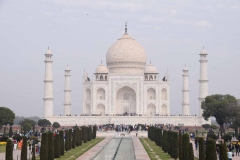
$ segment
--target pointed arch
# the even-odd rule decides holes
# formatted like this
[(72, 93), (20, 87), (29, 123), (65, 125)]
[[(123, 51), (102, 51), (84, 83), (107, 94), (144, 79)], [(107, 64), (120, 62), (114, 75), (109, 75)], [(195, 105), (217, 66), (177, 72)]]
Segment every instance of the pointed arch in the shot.
[(91, 100), (91, 91), (88, 87), (86, 90), (86, 100)]
[(102, 116), (106, 115), (105, 114), (105, 106), (102, 104), (98, 104), (97, 107), (97, 114), (101, 115)]
[(160, 99), (165, 100), (169, 99), (168, 98), (167, 93), (167, 91), (164, 87), (161, 92), (162, 98)]
[(105, 90), (103, 88), (99, 88), (97, 91), (97, 100), (105, 100)]
[(90, 116), (91, 112), (91, 107), (88, 103), (86, 106), (86, 114), (89, 114)]
[(147, 107), (147, 115), (150, 116), (155, 116), (156, 114), (156, 106), (153, 104), (149, 104)]
[(168, 109), (166, 104), (163, 104), (162, 107), (162, 115), (166, 116), (167, 114), (168, 116)]
[(152, 88), (149, 88), (147, 91), (147, 100), (156, 100), (156, 90)]

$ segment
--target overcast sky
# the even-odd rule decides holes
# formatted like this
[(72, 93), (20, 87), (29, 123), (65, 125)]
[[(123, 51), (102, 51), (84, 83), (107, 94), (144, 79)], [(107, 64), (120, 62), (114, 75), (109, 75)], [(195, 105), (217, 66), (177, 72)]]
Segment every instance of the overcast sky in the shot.
[(107, 50), (116, 40), (124, 34), (124, 23), (128, 21), (128, 33), (142, 45), (147, 54), (147, 62), (152, 61), (162, 78), (168, 67), (170, 74), (171, 87), (170, 92), (171, 99), (170, 106), (171, 114), (178, 114), (182, 112), (182, 70), (185, 64), (189, 67), (190, 106), (191, 114), (198, 114), (198, 106), (199, 84), (198, 82), (200, 66), (199, 61), (199, 53), (204, 45), (208, 55), (209, 94), (230, 94), (240, 99), (240, 8), (240, 0), (225, 1), (213, 0), (209, 1), (197, 0), (188, 0), (168, 1), (164, 0), (148, 1), (128, 1), (102, 1), (58, 0), (0, 0), (0, 105), (12, 109), (18, 116), (43, 116), (44, 74), (45, 70), (44, 55), (49, 45), (53, 54), (54, 104), (54, 115), (63, 114), (64, 91), (64, 70), (68, 63), (71, 69), (72, 107), (72, 114), (80, 114), (82, 110), (82, 78), (84, 67), (91, 76), (102, 59), (105, 64)]

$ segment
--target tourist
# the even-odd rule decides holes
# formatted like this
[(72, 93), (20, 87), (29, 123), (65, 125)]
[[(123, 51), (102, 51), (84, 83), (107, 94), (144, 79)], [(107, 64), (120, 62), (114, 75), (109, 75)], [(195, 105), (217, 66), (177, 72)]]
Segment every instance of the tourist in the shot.
[(234, 155), (232, 152), (227, 149), (227, 152), (228, 160), (232, 160), (232, 158)]
[(38, 154), (40, 154), (41, 142), (40, 140), (38, 143)]
[(136, 138), (138, 134), (138, 133), (137, 129), (136, 132)]
[(236, 156), (239, 156), (239, 149), (240, 147), (238, 143), (237, 142), (235, 146), (236, 152)]

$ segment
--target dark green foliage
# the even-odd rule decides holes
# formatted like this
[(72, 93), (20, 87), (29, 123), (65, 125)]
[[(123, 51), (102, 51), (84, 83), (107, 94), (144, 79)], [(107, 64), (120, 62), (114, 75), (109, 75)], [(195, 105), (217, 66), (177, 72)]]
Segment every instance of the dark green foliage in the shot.
[(72, 146), (72, 129), (69, 129), (69, 138), (68, 136), (69, 140), (69, 150), (71, 150)]
[(9, 132), (9, 137), (12, 137), (13, 134), (12, 127), (10, 127)]
[(226, 144), (222, 143), (224, 144), (218, 144), (217, 146), (219, 149), (219, 157), (220, 155), (219, 159), (222, 160), (228, 160), (227, 151)]
[(165, 153), (168, 152), (168, 141), (167, 143), (168, 136), (168, 132), (165, 130), (163, 130), (163, 136), (162, 140), (163, 138), (162, 143), (162, 148)]
[(35, 151), (35, 145), (33, 145), (32, 148), (32, 160), (36, 160)]
[(163, 134), (162, 136), (163, 132), (162, 134), (162, 129), (159, 129), (159, 135), (158, 133), (159, 139), (159, 146), (162, 147), (162, 138)]
[(65, 150), (68, 151), (69, 149), (69, 131), (67, 130), (65, 130)]
[(72, 147), (74, 150), (76, 143), (76, 129), (74, 129), (72, 135)]
[(87, 141), (90, 141), (90, 128), (88, 127), (86, 127), (87, 131)]
[(79, 146), (83, 145), (82, 144), (83, 138), (83, 132), (82, 127), (79, 132)]
[(5, 137), (6, 133), (6, 127), (4, 127), (4, 131), (3, 134)]
[(193, 146), (192, 143), (189, 143), (189, 160), (194, 160)]
[(212, 134), (207, 134), (207, 139), (211, 138), (212, 139), (217, 140), (218, 138), (214, 133)]
[(199, 148), (198, 146), (199, 150), (199, 160), (205, 160), (205, 152), (204, 139), (203, 137), (199, 137), (198, 140)]
[(178, 133), (177, 132), (173, 132), (172, 135), (172, 150), (171, 154), (172, 152), (171, 156), (172, 158), (177, 159), (179, 155), (179, 144)]
[(59, 158), (60, 156), (60, 135), (58, 134), (57, 133), (54, 139), (54, 158)]
[(64, 142), (63, 131), (61, 131), (63, 130), (59, 131), (59, 136), (60, 142), (59, 140), (60, 144), (60, 155), (64, 155)]
[(13, 160), (13, 144), (12, 140), (7, 140), (6, 149), (5, 160)]
[(182, 133), (179, 133), (179, 160), (183, 160), (182, 157)]
[(75, 135), (76, 137), (76, 144), (75, 142), (77, 148), (79, 145), (79, 128), (77, 128), (76, 131)]
[(97, 138), (96, 137), (96, 134), (97, 128), (95, 124), (93, 127), (93, 139)]
[(172, 138), (171, 133), (173, 133), (169, 130), (166, 132), (168, 132), (167, 143), (167, 151), (170, 156), (171, 154), (171, 136)]
[(90, 138), (89, 142), (90, 140), (91, 142), (93, 135), (92, 130), (92, 126), (89, 126)]
[(24, 135), (23, 140), (23, 141), (21, 153), (21, 160), (27, 160), (27, 139)]
[(8, 138), (7, 136), (4, 136), (0, 137), (0, 142), (7, 142)]
[(205, 160), (217, 160), (216, 149), (216, 144), (215, 140), (211, 139), (209, 139), (206, 144), (206, 156)]
[(86, 143), (87, 141), (87, 127), (84, 126), (82, 129), (83, 129), (83, 142)]
[(187, 134), (183, 134), (182, 139), (182, 149), (183, 147), (182, 154), (182, 159), (185, 160), (189, 160), (189, 141), (190, 143), (189, 139), (189, 135)]
[(52, 127), (57, 129), (58, 127), (59, 129), (60, 125), (58, 122), (54, 122), (52, 125)]
[(209, 124), (204, 124), (201, 126), (205, 129), (209, 129), (211, 125)]
[(22, 138), (23, 137), (18, 134), (15, 134), (13, 137), (13, 139), (18, 141), (19, 142)]
[(46, 132), (44, 133), (42, 133), (41, 145), (40, 152), (40, 160), (47, 160), (48, 158), (48, 133)]
[(14, 121), (15, 115), (13, 111), (8, 108), (4, 107), (0, 107), (0, 128), (2, 128), (2, 125), (6, 125), (10, 124), (8, 125), (12, 126)]
[(48, 160), (54, 160), (54, 145), (53, 138), (53, 134), (54, 133), (50, 132), (48, 134)]
[(45, 127), (52, 125), (50, 124), (52, 123), (48, 120), (46, 119), (41, 119), (39, 120), (38, 121), (38, 126)]
[(224, 139), (224, 143), (225, 142), (231, 141), (232, 138), (230, 134), (225, 134), (226, 135), (222, 136), (222, 139)]
[(154, 133), (155, 131), (154, 135), (155, 135), (154, 139), (155, 138), (154, 140), (157, 146), (158, 145), (159, 147), (159, 139), (158, 132), (158, 128), (155, 128)]

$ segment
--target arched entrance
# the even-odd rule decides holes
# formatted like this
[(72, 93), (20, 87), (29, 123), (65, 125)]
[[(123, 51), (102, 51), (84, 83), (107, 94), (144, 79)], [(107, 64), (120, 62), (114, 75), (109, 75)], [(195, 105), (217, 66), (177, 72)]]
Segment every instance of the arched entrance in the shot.
[(136, 114), (136, 95), (135, 91), (131, 88), (127, 86), (123, 87), (117, 91), (116, 98), (116, 114)]
[(147, 115), (150, 116), (155, 116), (156, 114), (156, 106), (153, 104), (149, 104), (147, 107)]
[(91, 107), (88, 103), (86, 106), (86, 114), (90, 115), (91, 113)]
[(97, 114), (101, 115), (101, 116), (105, 115), (105, 106), (103, 104), (99, 104), (98, 106), (97, 104)]

